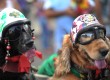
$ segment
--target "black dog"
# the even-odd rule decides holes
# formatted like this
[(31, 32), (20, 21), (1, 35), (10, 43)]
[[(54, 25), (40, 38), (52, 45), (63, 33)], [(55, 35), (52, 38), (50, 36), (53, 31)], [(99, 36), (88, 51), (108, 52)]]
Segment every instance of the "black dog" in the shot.
[(28, 73), (29, 75), (30, 67), (30, 63), (34, 60), (32, 60), (35, 55), (36, 51), (36, 47), (35, 49), (33, 38), (34, 40), (33, 31), (31, 28), (31, 22), (27, 19), (25, 17), (22, 13), (15, 9), (9, 8), (7, 8), (3, 10), (0, 13), (0, 38), (1, 36), (0, 45), (0, 80), (29, 80)]

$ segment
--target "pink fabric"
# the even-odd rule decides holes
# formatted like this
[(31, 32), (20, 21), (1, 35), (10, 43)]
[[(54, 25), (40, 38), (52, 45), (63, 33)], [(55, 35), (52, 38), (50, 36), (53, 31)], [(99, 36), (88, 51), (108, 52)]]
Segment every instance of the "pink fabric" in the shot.
[(27, 57), (23, 55), (19, 55), (21, 56), (15, 56), (10, 58), (9, 56), (7, 59), (8, 60), (7, 64), (1, 67), (0, 68), (1, 69), (4, 71), (13, 72), (27, 72), (28, 74), (30, 67), (30, 63)]
[(0, 69), (4, 70), (2, 71), (15, 72), (24, 72), (28, 73), (30, 69), (30, 61), (31, 63), (34, 59), (34, 56), (36, 56), (42, 59), (42, 53), (38, 51), (34, 50), (36, 49), (32, 49), (30, 50), (29, 50), (21, 55), (16, 56), (12, 57), (7, 57), (6, 60), (8, 60), (7, 64), (3, 65), (5, 66), (0, 67)]

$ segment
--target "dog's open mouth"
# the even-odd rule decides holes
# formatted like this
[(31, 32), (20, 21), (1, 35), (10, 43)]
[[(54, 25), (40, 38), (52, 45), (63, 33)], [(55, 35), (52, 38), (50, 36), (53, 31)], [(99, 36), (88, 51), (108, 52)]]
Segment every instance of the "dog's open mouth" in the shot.
[(92, 59), (86, 52), (87, 58), (88, 58), (93, 62), (94, 66), (98, 68), (99, 69), (103, 69), (107, 67), (106, 59), (105, 58), (101, 59), (93, 60), (95, 59)]
[(101, 69), (106, 68), (107, 64), (105, 60), (106, 59), (102, 59), (100, 60), (96, 60), (94, 61), (94, 65), (99, 69)]

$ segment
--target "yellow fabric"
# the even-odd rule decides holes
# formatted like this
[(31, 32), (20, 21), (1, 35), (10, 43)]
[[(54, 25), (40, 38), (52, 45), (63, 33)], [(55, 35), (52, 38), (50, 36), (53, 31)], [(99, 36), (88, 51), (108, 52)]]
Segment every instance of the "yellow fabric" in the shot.
[(79, 7), (83, 9), (87, 9), (89, 7), (88, 0), (83, 0), (83, 1), (80, 5), (79, 3)]
[(82, 0), (82, 3), (78, 3), (78, 5), (75, 0), (72, 0), (71, 3), (71, 4), (73, 7), (78, 6), (82, 9), (87, 9), (89, 6), (88, 0)]

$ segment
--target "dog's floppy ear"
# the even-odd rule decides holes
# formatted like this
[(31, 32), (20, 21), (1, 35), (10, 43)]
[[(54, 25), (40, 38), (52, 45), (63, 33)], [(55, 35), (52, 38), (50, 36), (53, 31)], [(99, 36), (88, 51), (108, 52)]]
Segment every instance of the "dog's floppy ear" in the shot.
[(105, 36), (105, 40), (109, 47), (109, 51), (107, 55), (107, 59), (109, 63), (110, 61), (110, 40), (106, 37)]
[(70, 36), (69, 35), (65, 35), (63, 41), (62, 45), (62, 49), (60, 50), (62, 50), (57, 59), (57, 62), (55, 72), (55, 76), (62, 76), (62, 75), (67, 73), (70, 72)]

